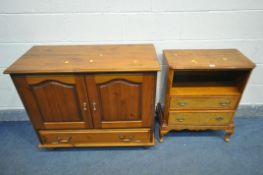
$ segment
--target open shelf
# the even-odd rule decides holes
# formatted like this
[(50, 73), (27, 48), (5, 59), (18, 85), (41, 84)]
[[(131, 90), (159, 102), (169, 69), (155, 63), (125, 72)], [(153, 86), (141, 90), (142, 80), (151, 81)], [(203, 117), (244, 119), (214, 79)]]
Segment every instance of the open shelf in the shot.
[(241, 85), (244, 79), (247, 75), (247, 71), (239, 70), (238, 71), (234, 70), (216, 70), (212, 71), (194, 70), (189, 70), (185, 71), (175, 71), (174, 74), (172, 86), (170, 94), (173, 95), (241, 95), (242, 91)]

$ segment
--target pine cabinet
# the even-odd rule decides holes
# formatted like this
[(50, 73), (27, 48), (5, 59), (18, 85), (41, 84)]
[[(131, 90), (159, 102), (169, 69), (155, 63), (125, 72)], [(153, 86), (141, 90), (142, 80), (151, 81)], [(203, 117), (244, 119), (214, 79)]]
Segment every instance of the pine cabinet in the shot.
[(10, 74), (32, 123), (39, 138), (40, 142), (40, 147), (52, 148), (59, 147), (78, 147), (101, 146), (150, 146), (154, 145), (154, 112), (156, 81), (157, 73), (159, 66), (153, 45), (97, 45), (85, 46), (34, 46), (4, 72)]
[(160, 121), (160, 126), (159, 133), (161, 142), (163, 141), (164, 135), (173, 130), (177, 131), (178, 130), (225, 130), (225, 141), (229, 141), (234, 131), (234, 115), (238, 106), (251, 72), (256, 65), (236, 49), (227, 49), (181, 50), (173, 50), (164, 50), (164, 55), (169, 67), (167, 78), (167, 88), (164, 108), (162, 108), (161, 104), (158, 104), (157, 111)]

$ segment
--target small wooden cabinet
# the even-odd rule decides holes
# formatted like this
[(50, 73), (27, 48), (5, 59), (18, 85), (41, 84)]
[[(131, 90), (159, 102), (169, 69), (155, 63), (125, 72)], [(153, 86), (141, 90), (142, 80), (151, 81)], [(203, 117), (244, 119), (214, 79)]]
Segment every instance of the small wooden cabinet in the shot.
[(36, 46), (32, 48), (4, 72), (10, 74), (23, 102), (32, 123), (40, 140), (40, 147), (52, 148), (57, 147), (77, 147), (100, 146), (150, 146), (154, 145), (154, 112), (156, 81), (156, 77), (159, 66), (153, 45), (97, 45), (92, 46)]
[(216, 50), (164, 50), (164, 55), (169, 66), (167, 82), (167, 88), (164, 111), (159, 103), (157, 106), (157, 111), (160, 123), (159, 133), (161, 143), (163, 140), (163, 136), (172, 130), (182, 130), (186, 129), (193, 130), (205, 130), (209, 129), (214, 130), (226, 130), (225, 141), (228, 141), (234, 129), (234, 125), (233, 118), (236, 110), (249, 77), (252, 70), (256, 65), (237, 50), (233, 49), (226, 49), (222, 50), (218, 49)]

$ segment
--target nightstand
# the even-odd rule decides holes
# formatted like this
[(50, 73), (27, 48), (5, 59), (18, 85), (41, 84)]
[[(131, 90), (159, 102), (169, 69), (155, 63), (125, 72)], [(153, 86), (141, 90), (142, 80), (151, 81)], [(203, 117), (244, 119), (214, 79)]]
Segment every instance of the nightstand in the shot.
[(167, 81), (167, 87), (164, 110), (159, 103), (157, 106), (157, 113), (159, 117), (160, 125), (159, 134), (160, 132), (160, 141), (163, 142), (163, 136), (172, 130), (223, 130), (226, 132), (224, 140), (229, 141), (230, 137), (233, 133), (234, 129), (234, 125), (233, 118), (250, 75), (255, 65), (249, 59), (236, 49), (211, 49), (209, 50), (164, 50), (164, 55), (169, 67)]

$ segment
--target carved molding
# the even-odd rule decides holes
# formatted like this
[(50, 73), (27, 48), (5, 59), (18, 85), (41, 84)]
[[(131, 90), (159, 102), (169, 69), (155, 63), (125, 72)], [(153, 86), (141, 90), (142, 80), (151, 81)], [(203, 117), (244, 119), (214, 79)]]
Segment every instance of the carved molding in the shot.
[(53, 86), (57, 86), (65, 88), (69, 88), (71, 89), (75, 87), (74, 85), (65, 83), (59, 81), (51, 80), (45, 80), (47, 81), (43, 81), (35, 84), (31, 84), (30, 87), (34, 89), (43, 88), (53, 85)]

